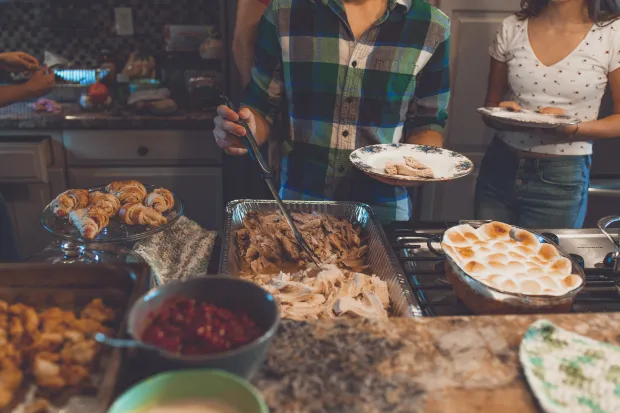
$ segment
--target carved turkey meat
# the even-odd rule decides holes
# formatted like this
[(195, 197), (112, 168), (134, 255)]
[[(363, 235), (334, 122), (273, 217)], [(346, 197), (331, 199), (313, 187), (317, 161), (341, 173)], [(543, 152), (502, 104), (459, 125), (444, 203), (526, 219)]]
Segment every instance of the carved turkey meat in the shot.
[(244, 275), (243, 278), (248, 279), (260, 285), (274, 295), (279, 302), (283, 317), (298, 320), (306, 320), (348, 317), (359, 318), (386, 318), (390, 302), (387, 284), (377, 277), (340, 269), (335, 264), (322, 264), (320, 270), (309, 269), (292, 274), (282, 273), (276, 276), (263, 274), (259, 275)]
[[(238, 253), (245, 266), (244, 270), (257, 274), (276, 274), (282, 270), (296, 271), (304, 269), (310, 260), (299, 248), (297, 242), (290, 227), (282, 215), (278, 213), (263, 213), (256, 211), (250, 211), (243, 218), (243, 227), (235, 232)], [(362, 228), (353, 225), (346, 219), (319, 213), (300, 213), (294, 212), (292, 217), (296, 224), (299, 231), (310, 246), (319, 256), (322, 263), (336, 263), (355, 272), (367, 270), (366, 261), (368, 245), (364, 245), (361, 238)]]

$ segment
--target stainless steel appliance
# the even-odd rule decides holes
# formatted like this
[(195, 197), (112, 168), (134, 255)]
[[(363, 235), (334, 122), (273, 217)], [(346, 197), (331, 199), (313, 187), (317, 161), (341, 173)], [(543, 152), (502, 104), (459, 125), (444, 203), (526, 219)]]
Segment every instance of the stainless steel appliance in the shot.
[[(437, 255), (432, 249), (440, 249), (439, 242), (444, 231), (460, 222), (424, 222), (413, 224), (408, 222), (390, 224), (384, 228), (391, 245), (403, 268), (405, 276), (411, 287), (418, 304), (417, 313), (421, 316), (435, 316), (468, 315), (472, 314), (458, 298), (445, 276), (443, 258)], [(576, 298), (573, 307), (573, 312), (611, 312), (620, 311), (620, 274), (614, 272), (612, 256), (615, 247), (599, 229), (572, 230), (562, 229), (541, 229), (532, 231), (542, 234), (558, 244), (563, 250), (571, 255), (584, 269), (586, 276), (586, 285)], [(620, 235), (618, 230), (612, 228), (609, 233), (616, 239)]]

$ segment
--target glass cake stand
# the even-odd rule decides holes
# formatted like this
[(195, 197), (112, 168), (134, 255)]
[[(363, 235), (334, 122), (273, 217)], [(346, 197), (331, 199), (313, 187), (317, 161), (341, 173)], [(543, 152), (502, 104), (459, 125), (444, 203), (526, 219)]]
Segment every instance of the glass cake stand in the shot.
[[(75, 226), (69, 221), (68, 217), (58, 217), (51, 210), (51, 203), (46, 206), (41, 217), (41, 223), (44, 228), (61, 240), (53, 252), (47, 248), (43, 254), (39, 254), (39, 258), (47, 262), (62, 263), (97, 263), (114, 261), (114, 256), (120, 254), (127, 255), (131, 250), (120, 246), (112, 248), (106, 244), (120, 244), (129, 246), (140, 240), (144, 239), (169, 228), (183, 215), (184, 207), (182, 200), (173, 192), (175, 204), (172, 210), (162, 213), (167, 219), (167, 223), (159, 227), (150, 227), (139, 225), (128, 225), (122, 222), (118, 216), (112, 217), (108, 226), (101, 231), (94, 239), (90, 240), (83, 237)], [(117, 261), (125, 262), (132, 261), (138, 255), (130, 253), (124, 258), (118, 257)], [(105, 186), (97, 186), (86, 189), (90, 193), (97, 191), (105, 192)], [(149, 193), (161, 186), (149, 185), (144, 185)]]
[(42, 251), (29, 259), (28, 262), (42, 262), (54, 264), (72, 264), (76, 263), (99, 264), (137, 264), (145, 262), (143, 258), (130, 248), (123, 247), (119, 245), (90, 243), (76, 245), (73, 241), (65, 240), (57, 240), (52, 243)]

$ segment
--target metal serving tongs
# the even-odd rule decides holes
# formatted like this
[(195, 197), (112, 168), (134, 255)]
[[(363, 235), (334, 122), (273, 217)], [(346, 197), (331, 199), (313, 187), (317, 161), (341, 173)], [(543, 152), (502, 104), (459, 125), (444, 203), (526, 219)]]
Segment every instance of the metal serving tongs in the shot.
[[(314, 263), (318, 268), (321, 263), (321, 259), (312, 249), (298, 230), (292, 218), (281, 199), (274, 184), (274, 176), (267, 163), (262, 155), (255, 139), (247, 124), (244, 120), (240, 119), (235, 123), (245, 128), (247, 134), (240, 138), (246, 147), (252, 159), (257, 162), (261, 170), (261, 175), (266, 182), (282, 214), (291, 228), (298, 245)], [(224, 101), (226, 106), (232, 110), (238, 112), (233, 103), (225, 95), (220, 96)]]

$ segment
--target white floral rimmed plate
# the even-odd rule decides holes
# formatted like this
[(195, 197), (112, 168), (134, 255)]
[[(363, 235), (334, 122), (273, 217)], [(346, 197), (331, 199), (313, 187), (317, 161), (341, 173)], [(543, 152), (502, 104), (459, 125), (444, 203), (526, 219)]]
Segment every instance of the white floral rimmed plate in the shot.
[(476, 109), (482, 116), (496, 121), (515, 126), (534, 128), (556, 128), (562, 126), (579, 124), (581, 122), (579, 119), (565, 115), (542, 114), (538, 112), (524, 109), (520, 111), (513, 111), (505, 108), (495, 107), (485, 107)]
[(547, 413), (620, 413), (620, 347), (588, 338), (562, 329), (547, 320), (539, 320), (530, 326), (521, 343), (519, 351), (519, 358), (529, 385), (543, 409)]
[[(384, 182), (389, 181), (394, 185), (399, 185), (399, 181), (406, 182), (429, 182), (448, 181), (463, 177), (471, 173), (474, 168), (473, 162), (463, 155), (446, 149), (430, 146), (410, 144), (378, 144), (360, 148), (351, 153), (350, 160), (353, 165), (372, 177), (380, 177)], [(418, 176), (388, 175), (385, 170), (386, 164), (389, 160), (395, 163), (404, 163), (404, 157), (410, 157), (423, 164), (432, 170), (433, 178), (426, 178)]]

